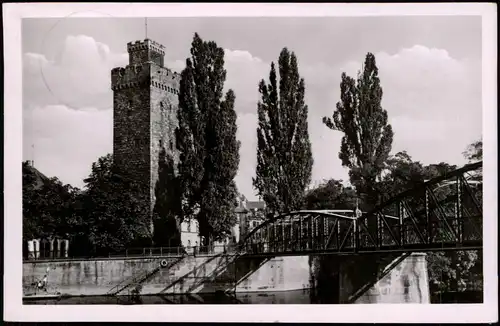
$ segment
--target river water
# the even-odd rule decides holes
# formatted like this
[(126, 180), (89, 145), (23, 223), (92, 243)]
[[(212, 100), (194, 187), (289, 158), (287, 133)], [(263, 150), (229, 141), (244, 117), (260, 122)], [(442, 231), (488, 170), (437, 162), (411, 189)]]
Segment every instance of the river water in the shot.
[(125, 296), (114, 297), (98, 296), (72, 297), (56, 299), (26, 300), (22, 304), (52, 305), (55, 304), (62, 305), (95, 304), (120, 304), (124, 305), (139, 304), (300, 304), (323, 303), (330, 303), (314, 299), (311, 290), (302, 290), (281, 292), (239, 293), (223, 294), (225, 293), (211, 293), (175, 295), (161, 295), (163, 296), (152, 295), (142, 296), (133, 298)]
[[(222, 293), (210, 293), (178, 295), (166, 295), (160, 296), (154, 295), (142, 296), (134, 298), (125, 296), (117, 297), (96, 296), (74, 297), (55, 299), (29, 300), (24, 301), (23, 304), (48, 305), (63, 305), (116, 304), (122, 305), (145, 304), (336, 304), (334, 298), (325, 297), (325, 295), (319, 295), (312, 290), (305, 289), (303, 290), (275, 292), (235, 293), (226, 294)], [(477, 293), (469, 294), (467, 297), (454, 295), (432, 295), (432, 303), (478, 303), (482, 302), (482, 293)]]

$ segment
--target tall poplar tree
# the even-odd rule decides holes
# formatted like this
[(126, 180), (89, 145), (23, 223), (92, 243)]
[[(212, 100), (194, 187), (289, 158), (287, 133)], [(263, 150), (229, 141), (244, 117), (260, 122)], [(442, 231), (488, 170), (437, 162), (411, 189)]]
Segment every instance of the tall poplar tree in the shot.
[(339, 154), (343, 166), (349, 168), (350, 181), (356, 188), (358, 194), (364, 194), (370, 210), (379, 200), (376, 185), (380, 178), (392, 147), (393, 135), (392, 127), (388, 122), (388, 115), (381, 105), (383, 92), (380, 83), (375, 57), (372, 53), (368, 53), (365, 59), (363, 71), (358, 74), (357, 82), (342, 72), (341, 91), (341, 98), (337, 105), (332, 118), (323, 117), (323, 121), (330, 129), (340, 131), (344, 133)]
[(186, 66), (181, 75), (178, 118), (179, 126), (176, 131), (177, 147), (180, 153), (179, 172), (179, 184), (182, 201), (183, 218), (192, 217), (198, 219), (201, 235), (210, 241), (219, 238), (228, 232), (234, 221), (233, 217), (237, 193), (234, 181), (239, 163), (239, 149), (240, 145), (236, 138), (236, 114), (234, 110), (235, 95), (233, 91), (229, 89), (224, 97), (223, 91), (226, 74), (224, 67), (224, 50), (212, 41), (204, 41), (195, 33), (191, 49), (191, 57), (186, 60)]
[(308, 107), (304, 102), (305, 86), (304, 79), (299, 76), (297, 59), (294, 53), (285, 48), (281, 51), (278, 62), (279, 74), (279, 84), (274, 62), (272, 63), (269, 78), (269, 85), (262, 79), (259, 85), (261, 99), (258, 104), (257, 153), (257, 159), (256, 176), (253, 180), (253, 184), (271, 212), (276, 213), (299, 209), (303, 203), (305, 191), (310, 182), (313, 162), (311, 146), (309, 139), (307, 118), (308, 114)]

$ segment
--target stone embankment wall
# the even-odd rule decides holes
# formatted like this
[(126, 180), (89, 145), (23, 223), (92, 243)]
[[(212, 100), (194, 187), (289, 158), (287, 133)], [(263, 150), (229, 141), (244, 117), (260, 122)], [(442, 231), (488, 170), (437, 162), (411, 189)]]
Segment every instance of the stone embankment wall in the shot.
[[(334, 256), (313, 257), (305, 256), (278, 257), (269, 259), (241, 257), (232, 260), (231, 255), (223, 255), (216, 257), (188, 257), (168, 268), (160, 269), (140, 285), (140, 294), (200, 293), (204, 292), (227, 291), (239, 293), (258, 292), (279, 292), (313, 288), (330, 293), (334, 303), (348, 303), (350, 299), (364, 285), (368, 286), (351, 303), (430, 303), (426, 261), (424, 254), (413, 254), (400, 260), (381, 277), (370, 280), (360, 271), (367, 270), (362, 256), (340, 259)], [(136, 259), (107, 259), (103, 260), (26, 262), (23, 265), (23, 293), (28, 295), (34, 292), (33, 283), (43, 278), (47, 270), (49, 293), (60, 293), (73, 296), (88, 295), (105, 295), (119, 284), (125, 284), (135, 276), (142, 275), (157, 268), (162, 258), (138, 258)], [(131, 286), (118, 294), (127, 294), (136, 287)], [(390, 262), (383, 261), (379, 264), (387, 266)], [(168, 264), (173, 263), (175, 259), (169, 258)]]
[[(157, 268), (163, 258), (137, 258), (133, 259), (103, 259), (23, 262), (23, 295), (33, 294), (35, 290), (33, 284), (47, 275), (47, 284), (48, 292), (74, 296), (87, 295), (104, 295), (121, 283), (124, 285), (135, 277), (142, 275)], [(140, 294), (179, 293), (186, 292), (190, 286), (211, 274), (216, 267), (223, 263), (220, 257), (188, 257), (169, 268), (161, 268), (143, 283)], [(132, 290), (135, 286), (131, 286), (119, 294), (128, 294), (128, 290)], [(179, 258), (164, 258), (170, 264)], [(182, 278), (183, 281), (171, 286), (176, 281)]]

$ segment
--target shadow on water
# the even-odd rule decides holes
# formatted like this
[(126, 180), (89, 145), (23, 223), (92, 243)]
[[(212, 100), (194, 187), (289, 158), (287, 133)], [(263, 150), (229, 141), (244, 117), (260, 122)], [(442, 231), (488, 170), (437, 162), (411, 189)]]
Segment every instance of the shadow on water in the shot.
[(119, 296), (115, 297), (99, 296), (71, 297), (58, 299), (36, 300), (32, 300), (24, 301), (23, 304), (36, 305), (75, 305), (98, 304), (114, 304), (123, 305), (146, 304), (309, 304), (318, 302), (311, 302), (310, 290), (298, 290), (296, 291), (273, 292), (237, 293), (229, 293), (227, 294), (222, 292), (178, 295), (164, 295), (160, 296), (152, 295), (136, 297)]
[[(167, 295), (159, 296), (153, 295), (133, 297), (121, 296), (116, 297), (98, 296), (73, 297), (57, 299), (37, 300), (32, 300), (24, 301), (23, 304), (36, 305), (78, 305), (101, 304), (127, 305), (148, 304), (332, 304), (334, 300), (314, 294), (312, 290), (306, 289), (292, 291), (270, 292), (234, 293), (222, 293), (224, 292), (177, 295)], [(472, 293), (451, 293), (437, 296), (433, 295), (432, 303), (475, 303), (482, 302), (482, 292)]]

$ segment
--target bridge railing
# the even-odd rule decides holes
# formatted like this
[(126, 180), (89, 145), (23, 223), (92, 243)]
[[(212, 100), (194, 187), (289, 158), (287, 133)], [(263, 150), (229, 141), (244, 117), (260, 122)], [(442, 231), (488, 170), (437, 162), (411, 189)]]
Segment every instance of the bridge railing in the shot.
[[(483, 220), (481, 180), (476, 180), (473, 188), (469, 182), (468, 174), (481, 168), (481, 163), (475, 163), (417, 185), (413, 188), (400, 193), (382, 203), (371, 211), (354, 216), (347, 210), (343, 212), (335, 210), (307, 210), (287, 212), (270, 218), (249, 233), (244, 240), (248, 252), (263, 253), (275, 253), (297, 251), (308, 252), (314, 250), (342, 253), (404, 250), (439, 250), (443, 249), (458, 250), (466, 249), (475, 250), (482, 247)], [(475, 179), (481, 179), (478, 173)]]
[(227, 253), (235, 252), (239, 250), (239, 246), (235, 245), (215, 245), (211, 246), (202, 246), (180, 247), (152, 247), (130, 248), (106, 254), (96, 255), (78, 255), (63, 257), (55, 257), (49, 252), (40, 252), (30, 257), (23, 257), (23, 262), (38, 261), (56, 261), (75, 260), (98, 259), (116, 259), (131, 258), (154, 257), (173, 257), (171, 258), (177, 257), (197, 255), (198, 256), (211, 256), (226, 252)]

